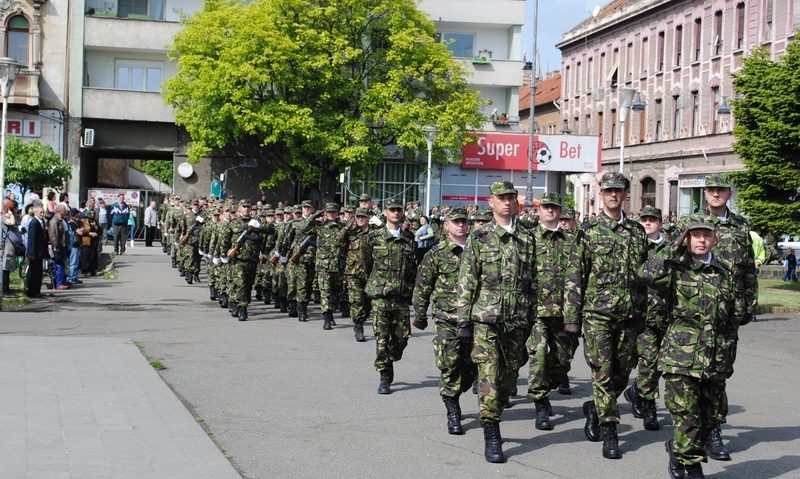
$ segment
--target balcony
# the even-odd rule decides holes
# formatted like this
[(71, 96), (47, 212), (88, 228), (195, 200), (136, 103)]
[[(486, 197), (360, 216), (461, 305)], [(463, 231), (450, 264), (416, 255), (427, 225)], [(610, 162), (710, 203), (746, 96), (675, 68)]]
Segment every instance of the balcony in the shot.
[(9, 103), (18, 105), (39, 106), (39, 79), (41, 75), (40, 70), (35, 70), (23, 68), (18, 74), (13, 84), (9, 98)]
[(182, 28), (181, 23), (148, 20), (128, 19), (122, 19), (114, 17), (100, 17), (86, 16), (85, 21), (85, 31), (84, 44), (85, 48), (102, 49), (110, 49), (123, 51), (156, 52), (166, 52), (172, 43), (175, 36)]
[(458, 23), (492, 25), (521, 25), (525, 17), (525, 0), (421, 0), (418, 5), (421, 11), (427, 13), (432, 20)]
[(154, 122), (174, 123), (174, 114), (172, 108), (164, 104), (161, 92), (147, 92), (91, 88), (83, 87), (83, 116), (86, 118)]
[(471, 85), (483, 86), (518, 87), (522, 81), (522, 70), (524, 63), (520, 61), (491, 59), (486, 62), (479, 61), (477, 62), (473, 59), (463, 59), (458, 59), (462, 64), (467, 76), (467, 80)]

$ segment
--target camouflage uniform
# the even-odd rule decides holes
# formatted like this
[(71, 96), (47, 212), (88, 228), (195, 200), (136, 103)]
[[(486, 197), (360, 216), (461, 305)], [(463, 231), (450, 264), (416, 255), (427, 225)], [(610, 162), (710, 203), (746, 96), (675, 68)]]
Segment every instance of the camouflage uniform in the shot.
[[(219, 258), (219, 273), (218, 290), (220, 294), (218, 298), (221, 307), (228, 307), (230, 296), (229, 297), (230, 273), (230, 260), (227, 254), (232, 245), (230, 219), (222, 218), (217, 227), (217, 237), (215, 249), (211, 252), (213, 257)], [(228, 207), (229, 213), (232, 208)]]
[[(358, 341), (363, 341), (363, 325), (371, 312), (371, 300), (365, 293), (367, 275), (363, 253), (368, 239), (369, 228), (361, 229), (354, 225), (349, 228), (342, 228), (339, 232), (338, 242), (345, 248), (345, 260), (344, 273), (347, 284), (348, 298), (350, 305), (350, 311)], [(360, 208), (355, 211), (358, 216), (369, 216), (368, 210)]]
[[(269, 304), (272, 300), (273, 292), (276, 285), (274, 282), (274, 272), (277, 267), (269, 261), (270, 255), (274, 252), (278, 234), (278, 228), (279, 224), (275, 222), (263, 222), (261, 231), (264, 244), (263, 245), (264, 257), (259, 267), (262, 271), (261, 286), (264, 302), (265, 304)], [(275, 216), (274, 210), (266, 210), (266, 217)]]
[[(321, 298), (321, 311), (323, 315), (330, 314), (335, 310), (339, 302), (339, 294), (341, 290), (341, 244), (337, 239), (342, 226), (337, 219), (330, 221), (326, 220), (316, 228), (317, 245), (316, 250), (316, 267)], [(338, 212), (338, 206), (334, 203), (327, 203), (325, 210)]]
[[(313, 215), (293, 223), (294, 232), (290, 250), (290, 257), (300, 255), (295, 261), (289, 261), (291, 274), (287, 274), (289, 295), (294, 298), (298, 306), (308, 304), (311, 298), (314, 273), (314, 263), (316, 255), (316, 219)], [(301, 248), (302, 242), (310, 237), (311, 238), (304, 248)]]
[[(729, 264), (712, 255), (709, 264), (693, 258), (684, 252), (671, 253), (668, 248), (668, 254), (661, 254), (652, 259), (641, 269), (641, 273), (651, 286), (663, 291), (669, 302), (670, 317), (657, 364), (664, 375), (666, 405), (672, 415), (674, 424), (673, 454), (682, 465), (694, 465), (706, 460), (704, 447), (712, 430), (725, 420), (727, 412), (727, 399), (724, 393), (726, 379), (732, 375), (739, 321), (745, 308), (742, 298), (737, 298), (735, 282)], [(691, 215), (688, 229), (704, 228), (713, 230), (713, 220), (699, 215)]]
[[(236, 245), (239, 240), (243, 242), (239, 248), (236, 258), (231, 258), (230, 265), (229, 300), (241, 310), (249, 305), (257, 271), (257, 267), (262, 248), (262, 241), (260, 230), (247, 226), (252, 219), (248, 216), (233, 218), (229, 225), (229, 240), (232, 246)], [(240, 201), (240, 206), (248, 204)]]
[[(285, 313), (288, 305), (287, 300), (287, 284), (285, 268), (288, 258), (285, 251), (281, 250), (283, 242), (291, 223), (287, 218), (290, 214), (286, 213), (283, 221), (277, 224), (276, 229), (276, 236), (272, 254), (278, 256), (278, 260), (273, 269), (273, 291), (275, 298), (275, 307)], [(280, 211), (283, 215), (285, 210), (279, 208), (276, 212)]]
[(200, 267), (199, 241), (202, 227), (202, 223), (197, 226), (192, 233), (191, 229), (196, 218), (203, 215), (197, 211), (189, 210), (183, 217), (179, 229), (181, 235), (188, 234), (189, 236), (187, 243), (183, 246), (182, 257), (182, 265), (185, 272), (196, 276), (195, 279), (200, 279), (195, 275), (199, 275)]

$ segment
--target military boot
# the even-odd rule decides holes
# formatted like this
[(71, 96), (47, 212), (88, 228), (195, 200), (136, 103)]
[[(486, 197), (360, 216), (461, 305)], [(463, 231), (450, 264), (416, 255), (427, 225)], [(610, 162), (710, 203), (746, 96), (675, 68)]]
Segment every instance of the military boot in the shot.
[(557, 392), (562, 395), (571, 395), (571, 389), (568, 378), (567, 374), (564, 374), (560, 382), (557, 387)]
[(319, 291), (313, 291), (312, 295), (314, 304), (320, 304), (321, 302), (321, 295)]
[(308, 304), (308, 303), (304, 302), (300, 302), (297, 306), (298, 316), (298, 320), (301, 322), (307, 322), (308, 318), (307, 308)]
[(391, 393), (390, 385), (391, 383), (388, 370), (381, 370), (380, 373), (380, 378), (378, 390), (377, 389), (378, 394), (386, 395)]
[(341, 304), (340, 308), (341, 312), (341, 317), (343, 318), (347, 318), (351, 317), (350, 306), (349, 302), (345, 301), (344, 300)]
[(624, 391), (624, 396), (627, 401), (630, 404), (633, 416), (642, 420), (644, 412), (643, 398), (639, 395), (634, 386), (631, 386)]
[(215, 301), (217, 298), (217, 294), (215, 289), (213, 286), (209, 286), (210, 296), (209, 296), (211, 301)]
[(390, 385), (393, 384), (394, 376), (393, 364), (390, 364), (386, 369), (388, 376), (388, 380)]
[(590, 442), (598, 442), (601, 438), (599, 426), (599, 420), (596, 407), (593, 400), (585, 401), (582, 408), (586, 421), (584, 428), (585, 435)]
[(221, 308), (228, 308), (229, 304), (229, 302), (228, 297), (226, 293), (221, 293), (219, 297), (219, 304)]
[(291, 300), (288, 303), (288, 316), (291, 317), (298, 317), (297, 301)]
[(357, 342), (365, 342), (366, 340), (365, 336), (364, 335), (364, 328), (362, 323), (357, 323), (353, 326), (355, 338)]
[(534, 401), (536, 414), (535, 424), (535, 428), (539, 430), (552, 430), (553, 426), (550, 421), (548, 412), (549, 400), (547, 399), (543, 399)]
[(172, 268), (178, 268), (177, 260), (174, 258), (172, 258), (171, 263)]
[(240, 309), (238, 305), (233, 304), (230, 308), (230, 313), (232, 317), (237, 318), (239, 313), (239, 309)]
[(261, 301), (263, 298), (263, 288), (259, 285), (255, 287), (255, 298), (257, 301)]
[(617, 428), (617, 424), (612, 422), (601, 424), (600, 428), (603, 441), (602, 453), (604, 458), (613, 459), (620, 459), (622, 456), (618, 443)]
[(178, 270), (179, 276), (183, 277), (185, 276), (185, 272), (183, 268), (182, 267), (178, 267)]
[(327, 312), (323, 313), (323, 322), (324, 320), (323, 329), (326, 330), (331, 330), (332, 328), (331, 321), (332, 323), (332, 313), (330, 312)]
[(644, 409), (643, 412), (643, 425), (646, 430), (654, 431), (658, 431), (660, 427), (657, 416), (655, 400), (644, 399), (643, 402)]
[(500, 433), (499, 423), (487, 423), (482, 425), (484, 433), (485, 447), (484, 455), (487, 462), (494, 463), (505, 463), (507, 460), (502, 450), (502, 441)]
[(240, 307), (238, 311), (238, 320), (241, 321), (245, 321), (249, 318), (248, 317), (247, 307)]
[(272, 302), (272, 298), (271, 291), (269, 290), (264, 290), (263, 295), (263, 301), (266, 306)]
[(686, 466), (686, 479), (704, 479), (705, 477), (703, 472), (701, 463), (696, 463), (698, 464), (694, 464)]
[[(720, 461), (728, 461), (732, 459), (727, 448), (724, 444), (721, 437), (721, 430), (719, 425), (711, 430), (705, 449), (709, 457), (712, 459)], [(702, 476), (702, 471), (700, 473)]]
[(444, 403), (447, 411), (447, 423), (448, 433), (452, 435), (461, 435), (465, 433), (461, 423), (460, 410), (458, 398), (450, 397), (442, 397)]
[(193, 276), (191, 272), (187, 271), (184, 276), (184, 277), (186, 281), (189, 285), (193, 284)]
[(279, 312), (282, 313), (288, 313), (288, 300), (285, 296), (280, 298), (281, 302)]
[(193, 275), (194, 282), (200, 283), (201, 282), (199, 272), (195, 272)]
[(685, 471), (684, 467), (677, 459), (674, 455), (672, 447), (673, 447), (673, 440), (669, 440), (665, 442), (666, 450), (668, 454), (669, 459), (668, 464), (668, 471), (672, 479), (685, 479)]

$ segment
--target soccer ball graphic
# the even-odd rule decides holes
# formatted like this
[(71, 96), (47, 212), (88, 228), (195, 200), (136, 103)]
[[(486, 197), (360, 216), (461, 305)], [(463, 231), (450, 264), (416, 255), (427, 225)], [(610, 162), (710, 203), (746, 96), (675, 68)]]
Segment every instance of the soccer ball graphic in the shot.
[(552, 159), (552, 154), (550, 150), (546, 144), (540, 141), (536, 141), (534, 144), (535, 160), (539, 164), (548, 164)]

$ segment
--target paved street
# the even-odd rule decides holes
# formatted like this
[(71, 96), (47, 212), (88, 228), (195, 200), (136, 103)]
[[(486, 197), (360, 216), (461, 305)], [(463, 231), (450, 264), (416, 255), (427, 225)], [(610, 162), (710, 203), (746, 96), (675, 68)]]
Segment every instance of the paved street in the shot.
[[(58, 293), (55, 300), (36, 303), (29, 312), (2, 313), (0, 426), (8, 443), (0, 448), (0, 464), (26, 454), (29, 477), (90, 477), (56, 470), (62, 462), (41, 456), (40, 443), (15, 443), (12, 411), (28, 411), (28, 420), (45, 429), (56, 411), (33, 417), (29, 405), (40, 395), (19, 393), (15, 388), (28, 360), (27, 349), (47, 344), (72, 353), (70, 374), (61, 374), (65, 364), (56, 357), (44, 358), (38, 364), (53, 371), (30, 371), (44, 395), (75, 390), (83, 375), (101, 369), (111, 389), (122, 395), (128, 381), (143, 381), (150, 388), (106, 405), (124, 408), (149, 400), (165, 422), (158, 427), (168, 431), (194, 416), (244, 478), (434, 477), (639, 478), (667, 477), (664, 441), (671, 436), (671, 426), (656, 433), (645, 431), (624, 403), (620, 442), (624, 457), (618, 461), (603, 460), (599, 444), (585, 441), (580, 406), (589, 396), (588, 371), (581, 356), (576, 358), (572, 372), (573, 396), (553, 396), (555, 431), (543, 432), (533, 429), (533, 403), (525, 397), (513, 398), (514, 407), (505, 412), (501, 428), (509, 463), (494, 466), (483, 462), (483, 435), (477, 420), (477, 399), (468, 393), (462, 401), (467, 435), (450, 437), (446, 432), (444, 408), (438, 394), (430, 331), (414, 334), (403, 361), (396, 365), (394, 392), (388, 396), (376, 395), (378, 375), (373, 369), (374, 341), (355, 343), (347, 319), (332, 331), (323, 331), (317, 307), (310, 308), (312, 321), (304, 325), (263, 305), (251, 308), (250, 321), (241, 324), (208, 300), (206, 284), (189, 286), (179, 278), (159, 249), (138, 245), (118, 260), (118, 280), (93, 279), (72, 290)], [(730, 416), (722, 431), (734, 454), (731, 463), (711, 462), (704, 467), (710, 478), (800, 478), (800, 408), (796, 407), (800, 364), (800, 316), (768, 316), (742, 329), (735, 376), (729, 381)], [(132, 341), (140, 342), (146, 354), (165, 363), (160, 375), (189, 410), (189, 415), (162, 396), (166, 390), (149, 383), (157, 375), (109, 368), (108, 364), (148, 365), (134, 357)], [(130, 467), (130, 477), (159, 477), (136, 475), (136, 461), (118, 455), (84, 461), (96, 470), (108, 465), (108, 477), (124, 477), (120, 468)], [(70, 448), (69, 434), (49, 436), (52, 447)], [(30, 473), (39, 459), (55, 468), (51, 474)], [(211, 463), (223, 454), (208, 448), (196, 452)], [(138, 446), (129, 453), (148, 457), (155, 449)], [(85, 441), (93, 442), (102, 431), (87, 428)], [(670, 423), (662, 401), (658, 401), (661, 423)], [(182, 455), (180, 444), (160, 446)], [(63, 336), (84, 338), (39, 339), (34, 336)], [(204, 477), (226, 478), (222, 472)], [(2, 478), (27, 476), (1, 473)], [(526, 391), (522, 374), (520, 392)]]

